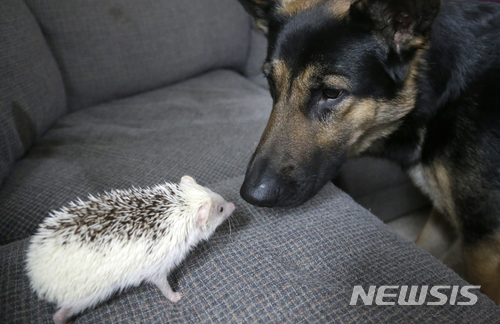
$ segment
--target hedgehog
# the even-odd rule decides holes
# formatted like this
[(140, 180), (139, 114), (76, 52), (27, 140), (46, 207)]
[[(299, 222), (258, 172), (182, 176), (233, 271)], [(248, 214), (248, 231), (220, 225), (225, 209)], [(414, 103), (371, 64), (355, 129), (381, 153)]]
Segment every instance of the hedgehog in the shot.
[(179, 184), (165, 183), (149, 188), (135, 188), (123, 190), (115, 190), (96, 196), (90, 195), (86, 201), (79, 199), (49, 214), (32, 237), (27, 253), (26, 269), (32, 288), (39, 297), (57, 305), (57, 310), (53, 317), (55, 324), (66, 323), (70, 318), (108, 299), (115, 293), (144, 282), (156, 285), (165, 297), (174, 303), (180, 300), (182, 294), (173, 291), (167, 280), (167, 276), (199, 241), (208, 239), (219, 225), (231, 215), (235, 208), (234, 204), (226, 201), (219, 195), (197, 184), (193, 178), (184, 175)]

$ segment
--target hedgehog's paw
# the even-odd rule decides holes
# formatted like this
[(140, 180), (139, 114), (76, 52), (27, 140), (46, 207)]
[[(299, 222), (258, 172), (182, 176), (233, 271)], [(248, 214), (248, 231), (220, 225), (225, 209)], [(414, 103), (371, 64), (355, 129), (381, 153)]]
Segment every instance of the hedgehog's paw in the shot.
[(182, 295), (181, 293), (177, 292), (175, 292), (168, 296), (166, 296), (171, 302), (175, 303), (179, 301), (181, 299)]
[(169, 300), (173, 302), (177, 302), (181, 299), (182, 295), (182, 294), (178, 292), (174, 292), (170, 286), (166, 278), (167, 277), (160, 276), (159, 278), (155, 278), (155, 279), (151, 281), (157, 286), (165, 297)]

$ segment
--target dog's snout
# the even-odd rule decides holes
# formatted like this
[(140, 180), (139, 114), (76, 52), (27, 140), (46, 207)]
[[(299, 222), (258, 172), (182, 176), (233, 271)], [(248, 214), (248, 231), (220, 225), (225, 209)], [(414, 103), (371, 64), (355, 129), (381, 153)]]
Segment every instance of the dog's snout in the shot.
[(250, 204), (262, 207), (273, 207), (277, 204), (279, 196), (279, 188), (271, 181), (265, 181), (257, 184), (253, 184), (249, 183), (251, 181), (245, 181), (242, 186), (240, 193), (243, 199), (250, 203)]
[(279, 200), (280, 188), (281, 184), (277, 176), (273, 171), (266, 167), (266, 162), (262, 163), (253, 163), (249, 168), (240, 192), (241, 197), (246, 201), (251, 204), (262, 207), (272, 207), (276, 206)]

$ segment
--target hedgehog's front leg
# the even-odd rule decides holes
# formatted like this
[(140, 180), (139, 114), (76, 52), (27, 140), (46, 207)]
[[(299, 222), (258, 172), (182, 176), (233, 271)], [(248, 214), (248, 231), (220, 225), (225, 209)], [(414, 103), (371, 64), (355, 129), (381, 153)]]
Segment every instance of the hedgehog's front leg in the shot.
[(55, 324), (65, 324), (72, 314), (71, 308), (63, 308), (65, 307), (61, 308), (53, 315), (53, 320)]
[(155, 285), (156, 285), (167, 299), (175, 303), (179, 301), (181, 299), (182, 295), (181, 293), (173, 291), (168, 282), (166, 274), (162, 276), (160, 276), (150, 281)]

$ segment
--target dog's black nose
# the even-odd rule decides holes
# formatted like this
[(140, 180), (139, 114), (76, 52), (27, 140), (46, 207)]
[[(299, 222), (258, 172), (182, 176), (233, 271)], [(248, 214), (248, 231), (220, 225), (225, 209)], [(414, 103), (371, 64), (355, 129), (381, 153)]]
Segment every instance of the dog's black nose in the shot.
[(271, 178), (263, 178), (258, 178), (246, 177), (244, 182), (240, 190), (240, 194), (242, 198), (250, 204), (262, 207), (274, 207), (278, 203), (279, 195), (279, 187), (277, 183)]
[(256, 158), (253, 156), (248, 167), (244, 182), (240, 190), (241, 197), (250, 204), (262, 207), (276, 207), (279, 203), (282, 184), (281, 178), (271, 165), (268, 159)]

